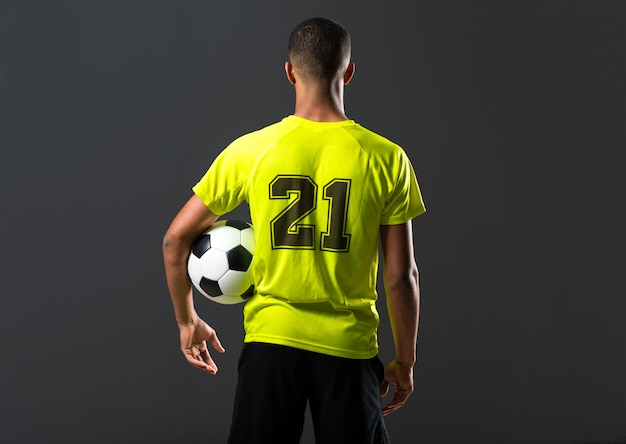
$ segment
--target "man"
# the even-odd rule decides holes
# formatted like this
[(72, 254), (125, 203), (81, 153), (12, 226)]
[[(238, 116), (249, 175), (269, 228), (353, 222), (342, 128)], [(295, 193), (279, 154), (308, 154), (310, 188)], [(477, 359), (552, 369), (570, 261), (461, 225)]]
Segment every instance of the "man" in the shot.
[[(324, 18), (312, 18), (295, 27), (289, 39), (289, 60), (285, 65), (286, 76), (295, 89), (295, 112), (281, 121), (235, 140), (217, 157), (203, 178), (193, 188), (194, 194), (174, 219), (164, 238), (163, 249), (168, 285), (180, 331), (181, 350), (190, 364), (214, 375), (218, 369), (208, 350), (206, 340), (219, 352), (224, 351), (215, 331), (196, 314), (185, 263), (194, 239), (219, 218), (247, 200), (257, 242), (253, 267), (255, 294), (244, 306), (245, 341), (239, 364), (239, 376), (229, 443), (299, 443), (306, 405), (310, 406), (317, 443), (389, 443), (383, 416), (401, 407), (412, 392), (419, 309), (418, 273), (414, 258), (411, 220), (425, 210), (413, 169), (402, 148), (346, 118), (342, 95), (356, 68), (350, 60), (350, 35), (340, 24)], [(384, 281), (395, 346), (395, 359), (384, 368), (378, 357), (377, 331), (379, 319), (375, 306), (379, 235), (384, 259)], [(383, 409), (381, 398), (393, 384), (394, 396)]]

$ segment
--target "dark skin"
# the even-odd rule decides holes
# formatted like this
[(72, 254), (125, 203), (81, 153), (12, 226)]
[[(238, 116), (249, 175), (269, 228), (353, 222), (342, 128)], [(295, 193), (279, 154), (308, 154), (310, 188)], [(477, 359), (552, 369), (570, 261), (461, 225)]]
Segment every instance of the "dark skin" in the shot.
[[(384, 380), (381, 386), (381, 396), (385, 396), (393, 385), (393, 397), (383, 409), (383, 414), (388, 414), (402, 407), (414, 389), (413, 370), (415, 362), (419, 312), (419, 296), (418, 271), (414, 257), (411, 221), (400, 225), (381, 225), (380, 232), (384, 267), (383, 274), (388, 308), (395, 345), (395, 357), (386, 367)], [(189, 364), (211, 374), (217, 373), (218, 369), (209, 351), (207, 342), (219, 353), (225, 352), (214, 329), (199, 317), (194, 307), (192, 288), (187, 272), (187, 258), (194, 240), (217, 220), (218, 216), (211, 212), (197, 196), (193, 195), (174, 218), (163, 239), (163, 254), (168, 287), (180, 333), (180, 345), (182, 353)], [(355, 67), (353, 63), (347, 61), (334, 78), (321, 81), (302, 76), (291, 62), (286, 62), (285, 71), (288, 79), (295, 89), (296, 97), (294, 115), (313, 121), (328, 122), (348, 120), (344, 111), (343, 95), (344, 87), (353, 78)]]
[(416, 352), (415, 347), (417, 339), (419, 311), (419, 278), (418, 269), (414, 259), (412, 229), (411, 221), (401, 225), (382, 225), (380, 229), (383, 258), (384, 263), (383, 278), (385, 286), (387, 303), (396, 351), (395, 359), (387, 365), (383, 382), (381, 386), (381, 396), (385, 396), (389, 389), (390, 383), (394, 388), (393, 397), (383, 409), (385, 415), (398, 409), (404, 404), (413, 391), (413, 369), (416, 359)]
[(187, 274), (187, 259), (193, 243), (197, 237), (217, 220), (217, 216), (210, 211), (198, 197), (194, 194), (176, 216), (167, 231), (163, 241), (163, 252), (167, 282), (180, 332), (180, 344), (182, 352), (189, 364), (213, 374), (219, 370), (208, 352), (206, 341), (210, 342), (215, 350), (225, 352), (214, 330), (199, 317), (195, 311), (192, 290), (192, 285)]

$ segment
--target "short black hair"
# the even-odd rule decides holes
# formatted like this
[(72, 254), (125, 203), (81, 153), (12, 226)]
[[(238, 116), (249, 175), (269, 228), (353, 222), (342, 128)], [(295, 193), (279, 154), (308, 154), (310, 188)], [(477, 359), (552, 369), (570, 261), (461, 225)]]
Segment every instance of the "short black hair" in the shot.
[(289, 38), (289, 60), (303, 78), (315, 80), (332, 80), (350, 59), (351, 47), (351, 40), (348, 31), (340, 24), (330, 19), (319, 17), (305, 20), (294, 28)]

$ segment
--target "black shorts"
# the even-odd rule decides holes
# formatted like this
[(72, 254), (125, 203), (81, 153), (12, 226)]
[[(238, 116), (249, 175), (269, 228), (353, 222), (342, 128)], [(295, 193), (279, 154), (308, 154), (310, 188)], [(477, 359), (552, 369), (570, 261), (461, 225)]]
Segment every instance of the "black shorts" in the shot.
[(307, 400), (310, 407), (316, 443), (331, 444), (385, 444), (390, 443), (383, 419), (380, 394), (380, 385), (384, 375), (384, 366), (377, 357), (370, 359), (346, 359), (283, 346), (263, 343), (246, 343), (243, 348), (239, 363), (239, 375), (228, 444), (297, 444), (302, 434)]

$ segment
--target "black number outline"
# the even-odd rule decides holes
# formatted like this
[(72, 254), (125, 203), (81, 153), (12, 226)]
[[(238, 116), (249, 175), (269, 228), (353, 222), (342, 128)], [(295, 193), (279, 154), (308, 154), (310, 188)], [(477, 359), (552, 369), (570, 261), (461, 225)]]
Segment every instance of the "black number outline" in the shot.
[[(269, 199), (274, 200), (289, 200), (290, 202), (270, 223), (270, 229), (272, 249), (316, 250), (316, 224), (304, 224), (300, 222), (317, 209), (317, 197), (318, 185), (310, 176), (302, 175), (278, 175), (269, 183)], [(320, 234), (320, 250), (335, 253), (349, 252), (352, 235), (347, 232), (348, 218), (348, 213), (352, 183), (352, 179), (334, 178), (323, 187), (322, 199), (328, 202), (328, 210), (326, 230)]]
[[(272, 249), (296, 249), (315, 250), (315, 224), (301, 224), (300, 222), (317, 208), (317, 185), (311, 177), (303, 175), (277, 175), (269, 185), (269, 196), (270, 200), (283, 199), (292, 200), (290, 204), (283, 210), (270, 222), (271, 232)], [(310, 190), (305, 190), (305, 182), (311, 185)]]
[[(348, 252), (350, 247), (351, 234), (346, 231), (347, 227), (347, 220), (351, 187), (351, 179), (345, 179), (335, 178), (323, 187), (322, 198), (328, 202), (329, 208), (327, 222), (327, 230), (321, 233), (320, 248), (323, 251), (338, 252)], [(338, 193), (333, 190), (338, 189)]]

